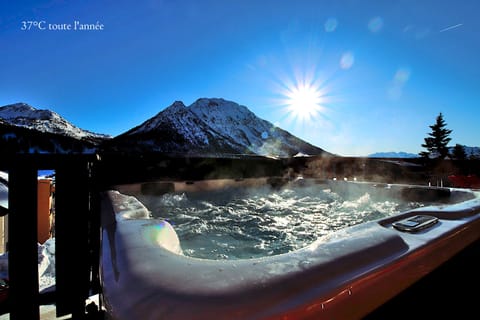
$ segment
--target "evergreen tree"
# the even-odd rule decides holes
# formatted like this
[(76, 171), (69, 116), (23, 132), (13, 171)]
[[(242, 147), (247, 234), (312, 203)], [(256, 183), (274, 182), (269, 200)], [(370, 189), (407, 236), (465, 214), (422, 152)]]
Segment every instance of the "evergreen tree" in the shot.
[(453, 157), (458, 160), (464, 160), (468, 157), (467, 156), (464, 146), (460, 145), (461, 144), (456, 144), (453, 150)]
[(442, 159), (446, 157), (449, 153), (447, 146), (451, 139), (449, 136), (453, 130), (446, 129), (446, 123), (441, 112), (437, 117), (434, 125), (429, 126), (432, 131), (428, 134), (429, 136), (424, 139), (425, 143), (420, 146), (427, 149), (427, 151), (420, 152), (420, 155), (424, 157), (429, 157), (431, 156)]

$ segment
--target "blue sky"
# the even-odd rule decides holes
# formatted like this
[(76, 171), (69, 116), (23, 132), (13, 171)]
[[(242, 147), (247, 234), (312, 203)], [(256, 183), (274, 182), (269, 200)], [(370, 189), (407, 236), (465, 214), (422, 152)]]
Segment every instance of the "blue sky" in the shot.
[[(479, 147), (480, 91), (480, 1), (472, 0), (325, 1), (289, 0), (223, 0), (67, 1), (56, 0), (34, 1), (12, 1), (0, 0), (0, 106), (21, 101), (40, 109), (51, 109), (81, 128), (96, 132), (117, 135), (143, 122), (179, 99), (187, 105), (202, 97), (220, 97), (246, 106), (258, 116), (327, 151), (346, 156), (362, 156), (379, 151), (402, 151), (416, 153), (422, 151), (421, 144), (441, 111), (449, 129), (453, 130), (451, 143)], [(103, 25), (102, 30), (74, 30), (74, 23)], [(70, 30), (57, 30), (70, 25)]]

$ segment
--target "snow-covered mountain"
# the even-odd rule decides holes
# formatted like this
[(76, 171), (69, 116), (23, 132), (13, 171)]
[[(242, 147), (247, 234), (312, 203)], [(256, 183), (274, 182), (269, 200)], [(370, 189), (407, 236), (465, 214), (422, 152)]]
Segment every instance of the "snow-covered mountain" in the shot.
[(4, 153), (91, 153), (96, 152), (98, 146), (105, 140), (110, 138), (109, 136), (90, 132), (79, 128), (70, 123), (54, 112), (49, 110), (38, 110), (24, 103), (19, 103), (0, 107), (0, 150)]
[(264, 120), (259, 118), (246, 107), (227, 100), (215, 98), (202, 98), (187, 107), (182, 102), (178, 101), (138, 126), (118, 136), (107, 142), (106, 148), (121, 151), (147, 151), (176, 153), (194, 155), (243, 154), (283, 157), (294, 156), (299, 154), (310, 155), (328, 154), (327, 152), (300, 139)]
[(2, 119), (6, 122), (16, 126), (22, 127), (48, 133), (59, 134), (77, 139), (90, 141), (93, 142), (98, 142), (112, 137), (107, 135), (94, 133), (77, 127), (63, 118), (54, 111), (37, 109), (25, 103), (17, 103), (0, 107), (0, 119)]

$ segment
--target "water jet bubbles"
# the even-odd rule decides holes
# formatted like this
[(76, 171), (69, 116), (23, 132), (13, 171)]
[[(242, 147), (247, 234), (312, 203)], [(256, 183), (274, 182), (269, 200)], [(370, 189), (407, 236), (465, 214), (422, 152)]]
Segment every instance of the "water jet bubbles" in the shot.
[(345, 70), (349, 69), (353, 66), (354, 62), (354, 54), (351, 52), (346, 52), (341, 56), (340, 61), (340, 67)]
[(338, 26), (338, 20), (335, 18), (328, 18), (325, 23), (324, 26), (325, 31), (328, 32), (334, 32)]
[(374, 17), (376, 18), (372, 18), (368, 23), (368, 29), (373, 33), (378, 33), (383, 27), (384, 23), (382, 18), (380, 17)]

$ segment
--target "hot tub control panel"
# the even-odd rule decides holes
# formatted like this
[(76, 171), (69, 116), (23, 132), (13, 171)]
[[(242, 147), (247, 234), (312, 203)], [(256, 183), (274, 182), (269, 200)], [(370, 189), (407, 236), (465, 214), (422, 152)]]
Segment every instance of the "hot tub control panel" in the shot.
[(412, 232), (416, 232), (423, 229), (427, 228), (433, 225), (438, 222), (438, 218), (434, 216), (426, 215), (417, 215), (392, 223), (393, 227), (401, 231)]

